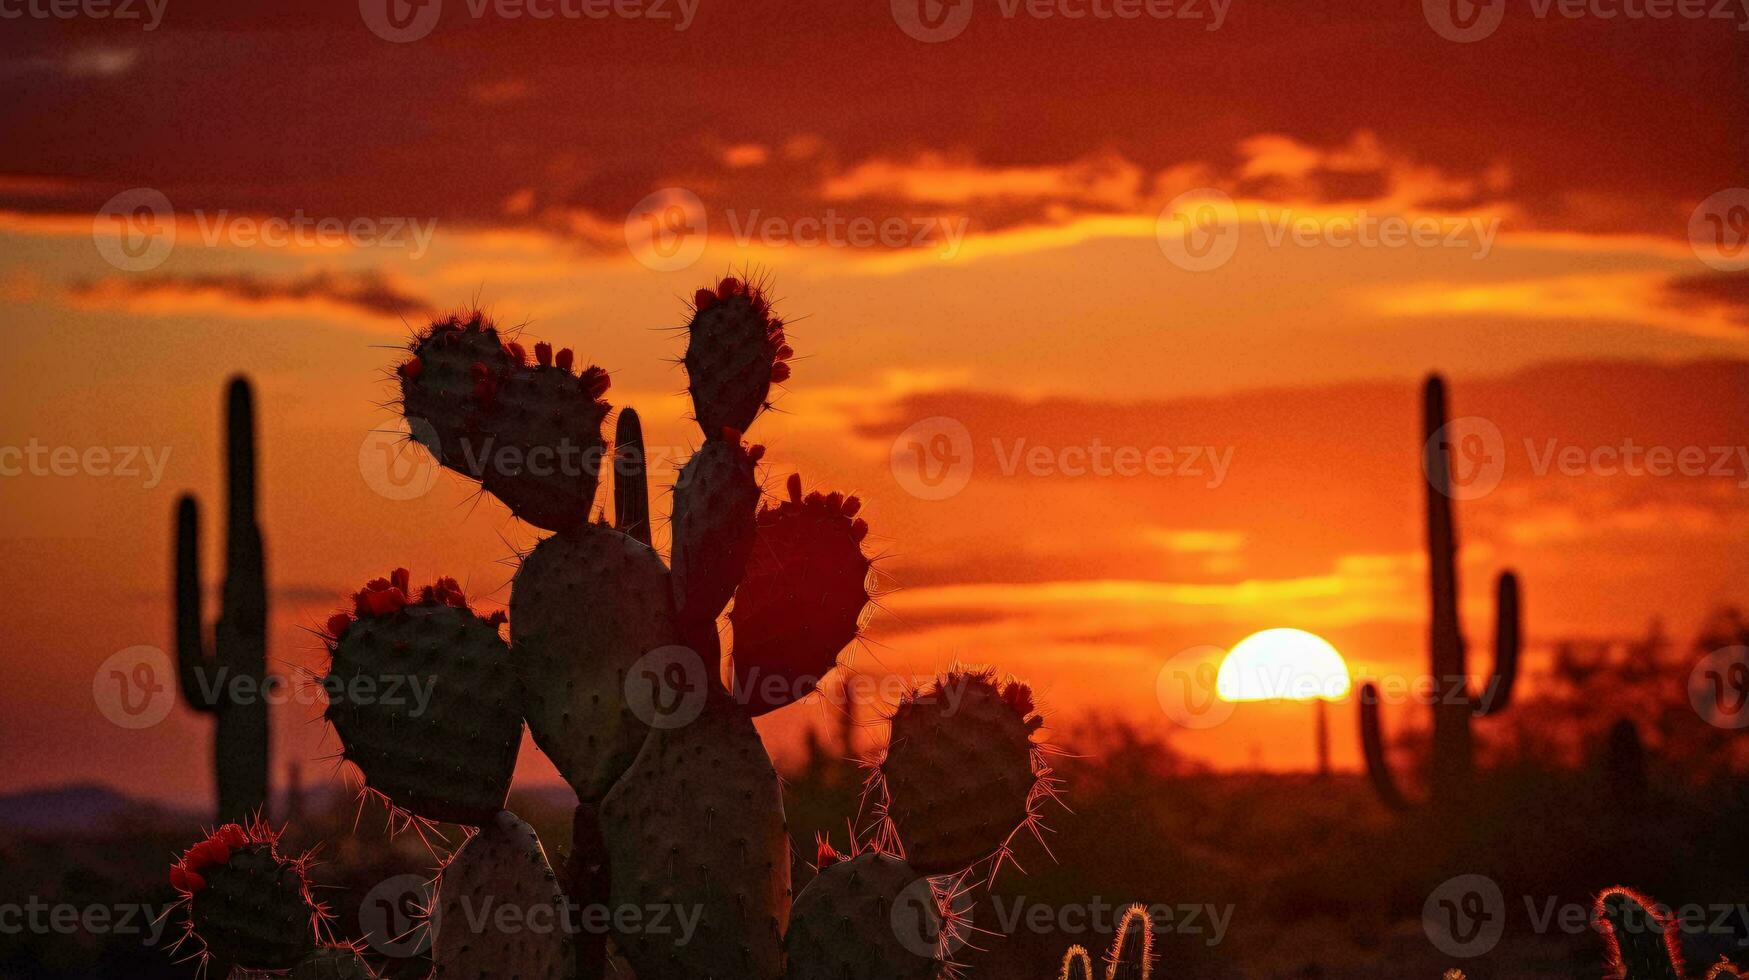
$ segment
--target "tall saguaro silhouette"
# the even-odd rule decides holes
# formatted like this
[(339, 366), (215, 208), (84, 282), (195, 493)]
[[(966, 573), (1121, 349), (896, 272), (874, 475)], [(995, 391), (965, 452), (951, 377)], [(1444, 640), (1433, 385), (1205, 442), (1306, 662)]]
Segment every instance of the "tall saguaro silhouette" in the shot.
[(226, 430), (227, 460), (226, 552), (220, 608), (209, 645), (203, 626), (203, 600), (200, 560), (199, 504), (192, 495), (183, 495), (177, 503), (174, 557), (174, 613), (179, 682), (183, 698), (192, 709), (214, 717), (214, 763), (218, 821), (241, 821), (265, 810), (269, 792), (269, 723), (267, 697), (266, 642), (268, 612), (263, 542), (257, 521), (255, 429), (252, 388), (244, 377), (231, 380), (227, 394)]

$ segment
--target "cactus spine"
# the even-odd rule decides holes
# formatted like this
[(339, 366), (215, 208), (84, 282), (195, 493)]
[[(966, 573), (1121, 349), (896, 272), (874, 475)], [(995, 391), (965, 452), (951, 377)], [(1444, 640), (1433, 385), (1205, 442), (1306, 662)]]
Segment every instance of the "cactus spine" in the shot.
[(269, 724), (267, 699), (266, 640), (268, 613), (262, 537), (257, 523), (255, 434), (252, 389), (245, 377), (231, 380), (227, 398), (227, 511), (225, 568), (220, 609), (210, 650), (203, 634), (203, 600), (200, 571), (199, 506), (191, 494), (177, 501), (174, 559), (174, 613), (179, 685), (185, 702), (194, 710), (214, 716), (214, 762), (219, 822), (243, 821), (265, 809), (269, 791)]
[[(1449, 442), (1445, 383), (1438, 375), (1430, 375), (1423, 387), (1422, 455), (1431, 612), (1429, 633), (1430, 671), (1434, 689), (1432, 749), (1429, 785), (1434, 805), (1453, 807), (1465, 799), (1475, 770), (1471, 719), (1496, 714), (1508, 706), (1517, 674), (1522, 635), (1518, 579), (1512, 571), (1501, 572), (1496, 584), (1495, 664), (1491, 679), (1479, 696), (1471, 691), (1468, 676), (1467, 653), (1458, 602), (1459, 582), (1457, 535), (1452, 505), (1453, 493), (1452, 454), (1459, 449)], [(1377, 687), (1369, 682), (1363, 685), (1359, 701), (1364, 754), (1372, 781), (1386, 804), (1399, 808), (1404, 802), (1385, 755)]]

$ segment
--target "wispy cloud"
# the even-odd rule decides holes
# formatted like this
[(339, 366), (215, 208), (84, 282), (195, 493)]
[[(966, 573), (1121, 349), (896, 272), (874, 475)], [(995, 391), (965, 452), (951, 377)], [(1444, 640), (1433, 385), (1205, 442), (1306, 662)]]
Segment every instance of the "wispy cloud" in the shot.
[(276, 279), (249, 273), (188, 275), (118, 276), (75, 282), (66, 291), (72, 304), (85, 308), (114, 308), (157, 313), (218, 310), (237, 315), (265, 315), (293, 310), (325, 309), (343, 313), (350, 319), (361, 313), (376, 317), (412, 316), (435, 308), (429, 301), (401, 289), (381, 273), (370, 271), (351, 273), (320, 271), (297, 277)]

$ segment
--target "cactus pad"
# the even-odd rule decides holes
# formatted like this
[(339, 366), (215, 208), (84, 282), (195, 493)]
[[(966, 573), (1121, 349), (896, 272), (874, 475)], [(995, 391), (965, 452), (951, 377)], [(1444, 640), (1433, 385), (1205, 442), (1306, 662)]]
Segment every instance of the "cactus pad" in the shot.
[(654, 649), (679, 643), (669, 572), (653, 549), (605, 525), (589, 524), (546, 538), (526, 557), (515, 576), (511, 597), (513, 656), (525, 694), (525, 716), (534, 739), (585, 802), (598, 802), (636, 755), (648, 729), (625, 702), (626, 674), (637, 660)]
[(697, 911), (697, 932), (683, 944), (676, 933), (639, 932), (614, 939), (640, 979), (713, 978), (720, 980), (775, 980), (783, 974), (781, 945), (790, 908), (790, 855), (779, 778), (751, 721), (715, 682), (699, 717), (683, 727), (653, 731), (633, 764), (602, 804), (602, 829), (608, 850), (613, 904)]
[(716, 437), (726, 428), (744, 433), (767, 404), (770, 386), (788, 379), (791, 350), (786, 342), (782, 321), (772, 314), (769, 301), (760, 285), (731, 277), (723, 279), (715, 289), (699, 289), (694, 298), (694, 312), (688, 324), (689, 341), (684, 358), (695, 417), (707, 439)]
[(827, 864), (796, 898), (785, 946), (789, 964), (789, 980), (941, 980), (949, 974), (941, 952), (952, 920), (927, 879), (898, 857), (870, 850), (848, 859)]
[(675, 487), (672, 529), (672, 561), (676, 604), (682, 623), (689, 627), (713, 624), (741, 583), (755, 538), (760, 489), (755, 476), (755, 465), (763, 454), (763, 447), (744, 448), (732, 429), (721, 438), (708, 440), (681, 470)]
[(353, 596), (353, 612), (338, 614), (329, 621), (331, 668), (323, 683), (331, 698), (326, 714), (342, 741), (345, 757), (359, 768), (367, 786), (413, 814), (435, 820), (477, 825), (500, 810), (505, 800), (521, 742), (521, 691), (512, 672), (510, 650), (499, 634), (502, 612), (485, 619), (470, 609), (454, 580), (445, 578), (413, 595), (406, 569), (397, 569), (389, 579), (376, 579)]
[(513, 814), (501, 811), (455, 853), (440, 875), (437, 900), (439, 910), (431, 949), (436, 977), (551, 979), (558, 980), (575, 976), (571, 935), (565, 926), (566, 900), (534, 829)]
[(752, 555), (729, 617), (734, 629), (733, 665), (737, 697), (756, 716), (806, 696), (837, 663), (838, 655), (857, 635), (863, 611), (870, 598), (867, 585), (871, 563), (861, 548), (868, 524), (856, 516), (861, 506), (857, 497), (814, 492), (803, 496), (799, 474), (789, 477), (787, 501), (760, 510)]
[(1608, 962), (1613, 976), (1627, 980), (1681, 980), (1684, 974), (1677, 924), (1657, 908), (1654, 901), (1628, 888), (1616, 887), (1600, 892), (1595, 903), (1595, 918), (1608, 944)]
[(924, 874), (957, 872), (1001, 851), (1013, 833), (1030, 819), (1035, 795), (1044, 789), (1032, 735), (1041, 725), (1028, 687), (1012, 681), (1000, 686), (991, 672), (954, 671), (900, 702), (892, 718), (890, 742), (878, 773), (885, 792), (884, 810), (909, 863)]
[(573, 354), (568, 349), (553, 355), (549, 344), (536, 344), (536, 363), (530, 364), (520, 343), (503, 343), (494, 324), (481, 313), (437, 321), (415, 338), (412, 358), (398, 367), (403, 410), (415, 438), (425, 443), (443, 465), (478, 481), (523, 520), (552, 531), (585, 522), (595, 496), (605, 444), (600, 430), (610, 408), (602, 398), (610, 383), (605, 371), (593, 367), (572, 375)]
[(315, 948), (317, 927), (325, 912), (313, 899), (306, 875), (307, 858), (290, 859), (279, 854), (277, 833), (258, 820), (247, 826), (229, 823), (189, 849), (170, 871), (171, 884), (186, 897), (188, 934), (202, 944), (205, 955), (252, 970), (282, 970), (294, 966)]

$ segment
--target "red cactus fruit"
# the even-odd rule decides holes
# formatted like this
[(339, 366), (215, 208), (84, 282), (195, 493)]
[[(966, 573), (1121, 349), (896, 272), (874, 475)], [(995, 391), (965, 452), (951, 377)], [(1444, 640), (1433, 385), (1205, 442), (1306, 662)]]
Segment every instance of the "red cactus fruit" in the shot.
[(535, 353), (538, 364), (542, 366), (549, 366), (552, 364), (553, 352), (552, 344), (544, 342), (537, 342), (535, 346)]
[(423, 361), (416, 356), (398, 366), (397, 372), (401, 377), (411, 381), (418, 380), (423, 369)]
[(526, 366), (528, 357), (526, 350), (519, 342), (512, 341), (505, 344), (505, 349), (513, 364), (517, 366)]
[(1047, 772), (1031, 739), (1043, 721), (1034, 711), (1030, 689), (1014, 681), (1002, 686), (991, 671), (953, 671), (900, 702), (892, 718), (890, 742), (874, 788), (885, 797), (879, 802), (909, 863), (926, 874), (956, 873), (1004, 851), (1011, 836), (1033, 819), (1033, 805), (1049, 791)]
[(688, 344), (684, 359), (696, 419), (707, 438), (727, 427), (745, 432), (766, 405), (771, 384), (786, 380), (790, 373), (778, 353), (787, 347), (781, 320), (772, 315), (770, 303), (761, 286), (733, 277), (724, 278), (714, 290), (702, 289), (695, 294), (692, 315), (688, 324)]
[(867, 584), (871, 562), (861, 551), (859, 524), (849, 516), (861, 506), (857, 498), (803, 492), (798, 473), (788, 479), (789, 500), (760, 509), (753, 551), (729, 616), (734, 629), (733, 661), (736, 695), (757, 716), (808, 695), (835, 666), (839, 655), (856, 637), (869, 596)]
[(570, 348), (560, 349), (556, 355), (554, 363), (557, 368), (562, 371), (568, 373), (572, 371), (574, 359), (574, 353)]
[(185, 896), (187, 937), (201, 944), (202, 954), (252, 970), (282, 970), (291, 968), (315, 947), (318, 926), (327, 911), (313, 899), (307, 875), (308, 857), (288, 858), (279, 853), (277, 833), (259, 819), (247, 825), (227, 824), (190, 848), (170, 871), (171, 884)]

